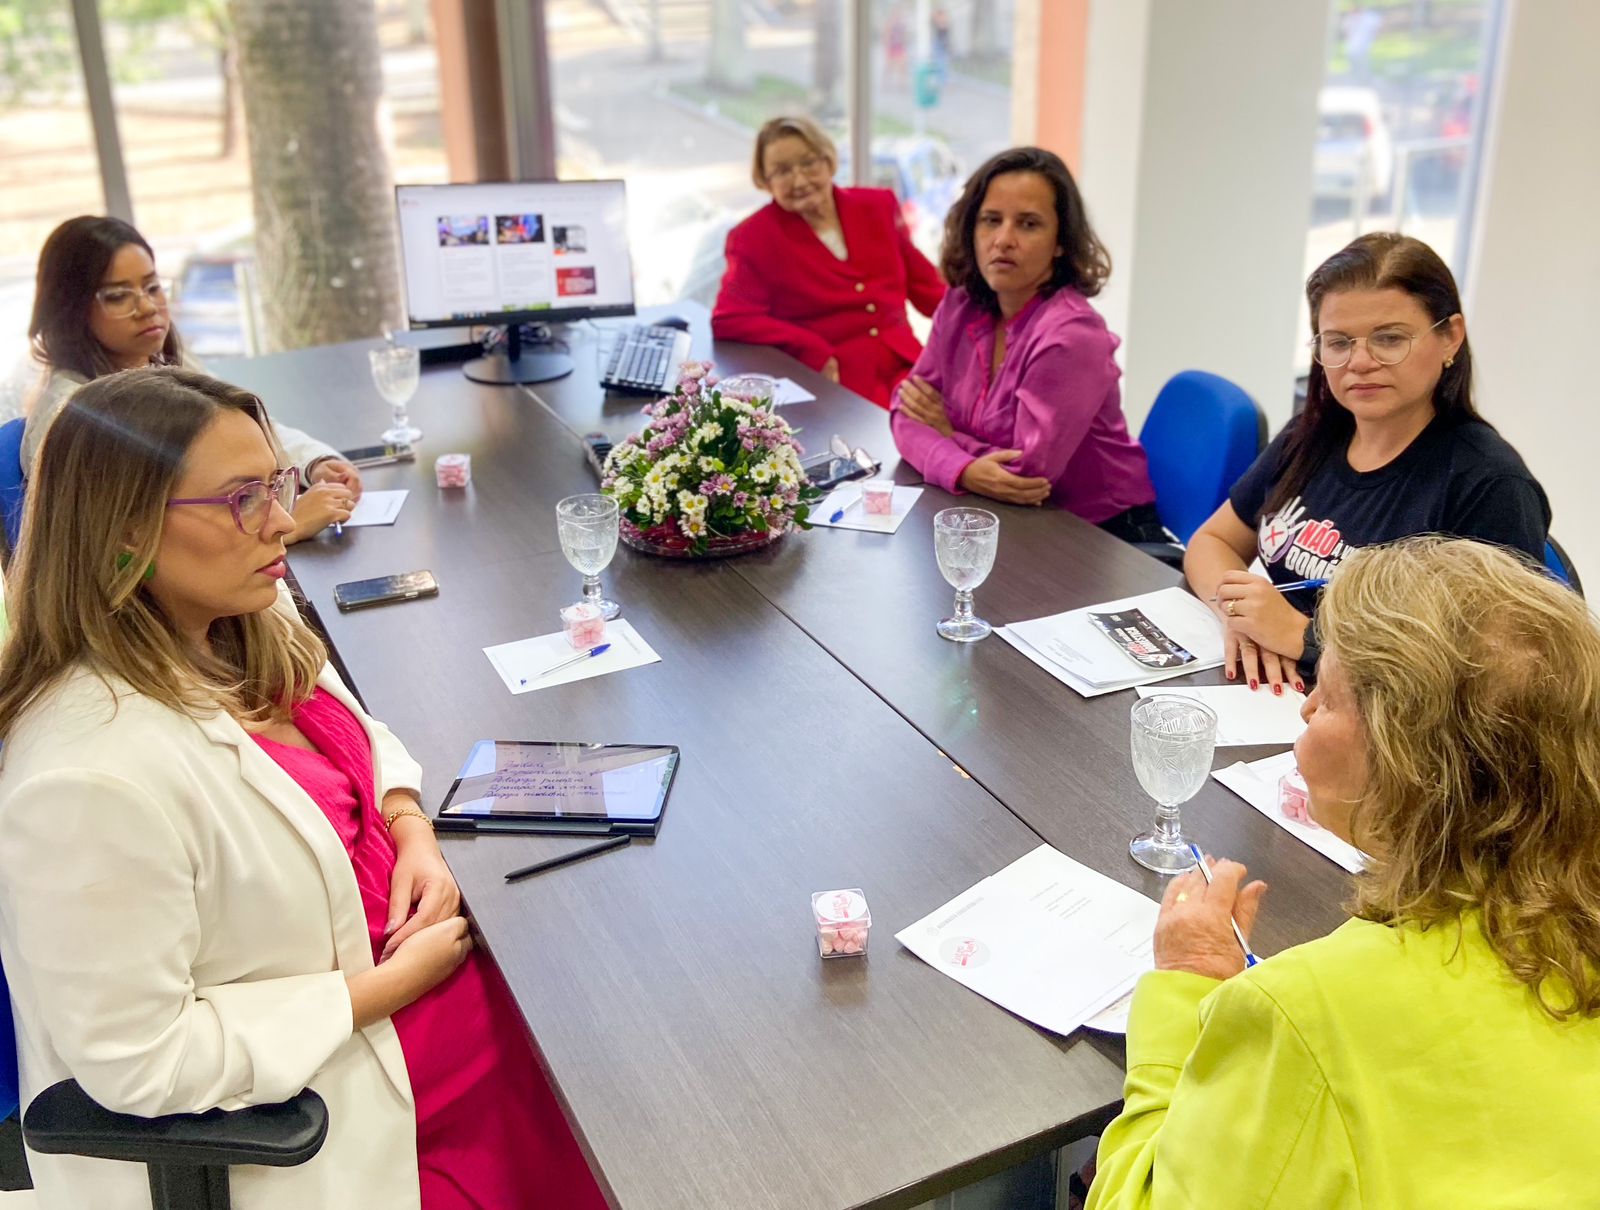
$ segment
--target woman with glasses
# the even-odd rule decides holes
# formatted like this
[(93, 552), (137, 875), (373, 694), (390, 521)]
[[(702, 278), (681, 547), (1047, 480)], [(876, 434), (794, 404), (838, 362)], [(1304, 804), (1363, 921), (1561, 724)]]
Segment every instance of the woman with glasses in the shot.
[[(11, 632), (0, 658), (0, 951), (11, 990), (23, 1100), (68, 1077), (108, 1109), (147, 1116), (278, 1102), (310, 1086), (329, 1104), (329, 1139), (303, 1167), (232, 1169), (234, 1207), (595, 1208), (605, 1205), (528, 1044), (524, 1024), (492, 965), (473, 949), (456, 886), (418, 802), (421, 771), (396, 738), (361, 708), (281, 590), (298, 476), (279, 462), (266, 412), (255, 396), (188, 370), (143, 368), (96, 379), (67, 401), (40, 456), (11, 583)], [(146, 1174), (135, 1164), (30, 1154), (42, 1206), (148, 1207)]]
[[(33, 311), (29, 329), (34, 355), (45, 371), (27, 400), (22, 461), (24, 475), (30, 475), (45, 436), (65, 401), (84, 383), (119, 370), (156, 365), (199, 365), (184, 355), (150, 246), (133, 226), (112, 217), (82, 216), (62, 222), (49, 236), (41, 252)], [(307, 487), (295, 511), (296, 528), (286, 540), (294, 543), (348, 519), (361, 492), (360, 472), (330, 447), (296, 429), (279, 425), (273, 431), (291, 463), (300, 468)]]
[(922, 348), (907, 319), (907, 302), (931, 317), (946, 291), (937, 269), (913, 246), (897, 200), (890, 190), (836, 187), (832, 182), (839, 163), (833, 142), (815, 123), (804, 117), (782, 117), (769, 120), (757, 134), (752, 167), (753, 184), (772, 195), (772, 202), (733, 228), (726, 240), (727, 266), (711, 321), (715, 338), (774, 346), (886, 409), (893, 389), (915, 361)]
[(895, 395), (891, 425), (899, 452), (930, 482), (951, 493), (970, 492), (1006, 503), (1061, 507), (1129, 542), (1170, 542), (1154, 506), (1155, 496), (1144, 449), (1130, 436), (1121, 404), (1115, 337), (1090, 302), (1110, 274), (1109, 255), (1091, 227), (1081, 194), (1065, 163), (1053, 152), (1028, 146), (998, 153), (973, 173), (947, 219), (941, 263), (952, 288), (938, 312), (926, 350)]
[[(1438, 533), (1503, 545), (1541, 562), (1551, 516), (1546, 494), (1513, 448), (1478, 413), (1472, 401), (1472, 360), (1456, 282), (1443, 261), (1425, 243), (1397, 233), (1373, 233), (1360, 237), (1319, 266), (1307, 280), (1313, 358), (1305, 410), (1269, 445), (1189, 543), (1184, 566), (1192, 590), (1215, 609), (1225, 628), (1228, 677), (1281, 692), (1285, 683), (1302, 690), (1319, 652), (1311, 619), (1317, 596), (1314, 586), (1281, 592), (1274, 585), (1326, 579), (1352, 550), (1417, 534)], [(1257, 557), (1268, 572), (1264, 578), (1246, 570)]]

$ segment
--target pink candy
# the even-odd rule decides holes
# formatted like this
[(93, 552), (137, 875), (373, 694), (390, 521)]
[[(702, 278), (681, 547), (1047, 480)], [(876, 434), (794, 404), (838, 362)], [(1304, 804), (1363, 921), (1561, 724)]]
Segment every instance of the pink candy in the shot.
[(862, 491), (863, 511), (869, 515), (890, 516), (893, 511), (893, 482), (888, 480), (869, 480), (863, 484)]
[(1319, 826), (1309, 813), (1309, 798), (1304, 780), (1296, 769), (1283, 774), (1278, 783), (1278, 800), (1280, 809), (1283, 815), (1313, 828)]
[(605, 641), (605, 620), (599, 608), (587, 602), (579, 602), (561, 609), (560, 615), (564, 631), (569, 642), (575, 649), (586, 650), (597, 646)]
[(470, 455), (457, 453), (440, 455), (435, 461), (436, 483), (439, 488), (464, 488), (470, 483), (471, 477)]
[(826, 958), (861, 955), (866, 954), (871, 923), (870, 913), (862, 890), (854, 889), (815, 892), (812, 896), (813, 915), (817, 928), (819, 955)]

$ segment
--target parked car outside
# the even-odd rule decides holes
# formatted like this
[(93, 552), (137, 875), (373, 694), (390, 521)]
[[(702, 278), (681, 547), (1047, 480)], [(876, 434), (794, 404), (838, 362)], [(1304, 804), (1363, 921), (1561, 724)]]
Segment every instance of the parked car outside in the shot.
[(1328, 86), (1319, 91), (1317, 137), (1314, 160), (1314, 192), (1317, 199), (1365, 196), (1370, 201), (1385, 198), (1391, 187), (1395, 160), (1389, 131), (1376, 91), (1365, 87)]

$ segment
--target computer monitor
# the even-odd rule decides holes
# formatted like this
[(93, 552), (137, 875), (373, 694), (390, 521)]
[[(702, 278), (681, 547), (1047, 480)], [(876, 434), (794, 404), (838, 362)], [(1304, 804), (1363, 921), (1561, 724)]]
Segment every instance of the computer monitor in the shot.
[(397, 186), (397, 207), (409, 324), (414, 328), (486, 324), (506, 327), (505, 349), (468, 363), (463, 370), (475, 381), (501, 383), (548, 381), (571, 372), (572, 360), (563, 353), (523, 347), (520, 325), (635, 314), (628, 242), (625, 187), (623, 181), (532, 181), (524, 182)]

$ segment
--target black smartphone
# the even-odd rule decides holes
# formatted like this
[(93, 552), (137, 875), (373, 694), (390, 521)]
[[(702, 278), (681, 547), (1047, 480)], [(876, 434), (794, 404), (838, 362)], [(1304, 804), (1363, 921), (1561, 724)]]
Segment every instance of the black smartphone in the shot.
[(382, 604), (438, 595), (439, 587), (433, 572), (425, 570), (344, 583), (335, 586), (334, 596), (337, 607), (343, 612)]
[(415, 450), (408, 444), (395, 444), (394, 443), (357, 448), (341, 451), (341, 457), (358, 468), (370, 467), (415, 460)]

